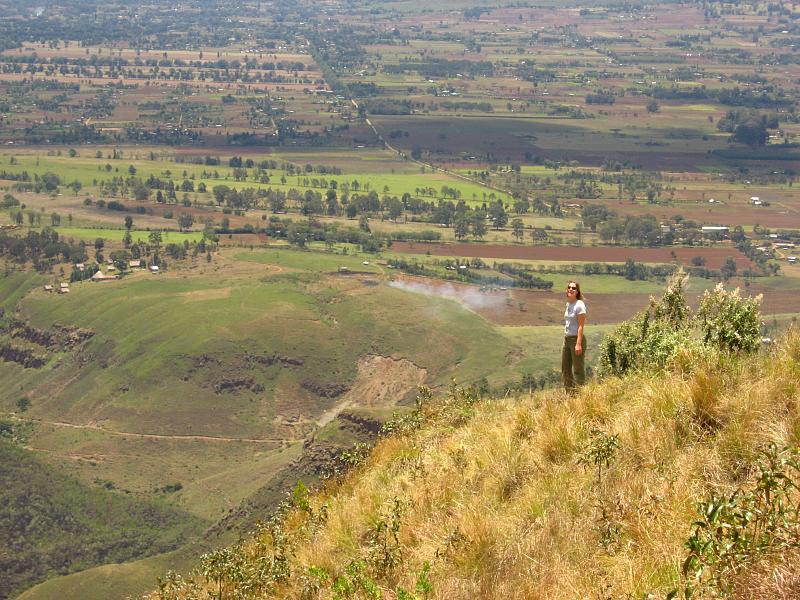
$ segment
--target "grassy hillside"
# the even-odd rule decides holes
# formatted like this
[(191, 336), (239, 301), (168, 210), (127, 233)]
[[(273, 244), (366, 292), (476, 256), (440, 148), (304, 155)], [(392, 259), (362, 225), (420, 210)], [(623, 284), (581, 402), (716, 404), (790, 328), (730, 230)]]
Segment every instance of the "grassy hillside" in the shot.
[(354, 443), (368, 443), (374, 440), (381, 421), (392, 416), (388, 410), (354, 409), (342, 413), (307, 440), (299, 454), (269, 477), (254, 477), (252, 482), (257, 488), (238, 506), (196, 540), (175, 551), (121, 564), (107, 564), (62, 577), (55, 577), (27, 590), (20, 596), (20, 600), (49, 600), (53, 599), (98, 600), (137, 597), (149, 591), (155, 581), (169, 571), (188, 571), (198, 562), (203, 554), (240, 540), (243, 532), (251, 531), (259, 522), (274, 514), (286, 495), (301, 480), (310, 485), (317, 485), (320, 476), (334, 463), (336, 456), (352, 447)]
[[(330, 412), (344, 405), (374, 406), (384, 379), (391, 378), (394, 363), (403, 360), (430, 384), (446, 383), (452, 376), (488, 377), (494, 382), (519, 378), (523, 372), (546, 369), (539, 345), (530, 342), (540, 336), (553, 337), (551, 330), (516, 332), (513, 336), (450, 300), (410, 293), (384, 285), (383, 269), (351, 256), (284, 250), (255, 252), (227, 251), (215, 262), (154, 277), (143, 272), (111, 284), (74, 283), (70, 295), (51, 295), (37, 288), (21, 299), (19, 289), (29, 289), (36, 281), (22, 285), (17, 274), (0, 279), (0, 296), (16, 303), (19, 328), (6, 342), (43, 360), (43, 366), (34, 368), (0, 360), (0, 409), (37, 424), (29, 444), (85, 482), (106, 481), (135, 493), (158, 494), (163, 487), (181, 485), (169, 500), (205, 519), (218, 519), (259, 487), (275, 470), (295, 457), (300, 444)], [(412, 379), (380, 403), (391, 405), (413, 398), (416, 380)], [(361, 373), (358, 366), (373, 356), (396, 362)], [(62, 340), (64, 329), (87, 336), (77, 345)], [(17, 404), (24, 395), (28, 410), (19, 413)], [(350, 274), (339, 275), (339, 266), (351, 268)]]
[[(84, 485), (36, 459), (30, 452), (10, 442), (4, 436), (0, 438), (0, 495), (0, 537), (5, 542), (0, 554), (0, 597), (5, 598), (44, 578), (67, 573), (107, 562), (119, 562), (159, 553), (175, 548), (200, 533), (206, 524), (197, 518), (158, 502), (141, 500)], [(12, 431), (7, 423), (3, 431)]]
[(677, 597), (797, 598), (800, 493), (800, 335), (794, 330), (778, 346), (755, 355), (733, 355), (696, 344), (679, 348), (665, 369), (645, 370), (592, 383), (572, 397), (555, 390), (503, 399), (478, 399), (471, 391), (455, 387), (442, 398), (423, 394), (417, 411), (393, 424), (391, 432), (355, 470), (310, 497), (299, 488), (286, 515), (237, 547), (207, 555), (193, 574), (170, 577), (153, 599), (195, 598), (201, 588), (219, 597), (322, 598), (663, 598), (675, 590)]

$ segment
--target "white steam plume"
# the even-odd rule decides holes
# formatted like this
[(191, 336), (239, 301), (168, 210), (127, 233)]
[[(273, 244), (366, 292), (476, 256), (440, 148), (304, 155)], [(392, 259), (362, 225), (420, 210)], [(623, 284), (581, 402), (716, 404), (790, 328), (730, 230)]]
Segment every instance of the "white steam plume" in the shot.
[(403, 280), (393, 280), (388, 284), (392, 287), (411, 292), (454, 300), (473, 310), (488, 308), (497, 308), (503, 306), (506, 302), (506, 295), (494, 292), (485, 292), (470, 286), (456, 286), (450, 283), (432, 284)]

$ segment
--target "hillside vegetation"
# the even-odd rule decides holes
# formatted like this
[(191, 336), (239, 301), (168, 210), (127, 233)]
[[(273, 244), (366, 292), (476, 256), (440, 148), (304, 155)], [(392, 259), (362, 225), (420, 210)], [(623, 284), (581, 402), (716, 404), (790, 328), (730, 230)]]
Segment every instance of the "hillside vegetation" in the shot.
[(618, 348), (652, 343), (647, 334), (672, 322), (673, 336), (653, 355), (657, 360), (625, 368), (609, 359), (609, 340), (603, 345), (601, 361), (621, 372), (592, 382), (573, 397), (555, 389), (512, 398), (487, 399), (454, 384), (442, 398), (421, 388), (415, 412), (390, 422), (371, 453), (355, 452), (347, 456), (355, 468), (312, 495), (299, 483), (280, 518), (258, 527), (248, 542), (206, 555), (195, 572), (184, 576), (168, 573), (150, 598), (170, 599), (204, 597), (225, 598), (669, 598), (680, 597), (791, 598), (800, 594), (798, 507), (800, 420), (800, 336), (795, 329), (771, 348), (748, 353), (757, 303), (720, 290), (708, 294), (696, 316), (689, 316), (675, 280), (663, 298), (611, 336)]
[(0, 517), (0, 539), (4, 540), (4, 546), (0, 552), (0, 598), (5, 598), (46, 577), (77, 571), (102, 562), (120, 562), (173, 550), (201, 532), (205, 522), (182, 511), (169, 507), (164, 503), (124, 497), (102, 489), (92, 488), (60, 473), (56, 469), (37, 460), (32, 453), (11, 442), (12, 424), (0, 421), (0, 504), (4, 507)]

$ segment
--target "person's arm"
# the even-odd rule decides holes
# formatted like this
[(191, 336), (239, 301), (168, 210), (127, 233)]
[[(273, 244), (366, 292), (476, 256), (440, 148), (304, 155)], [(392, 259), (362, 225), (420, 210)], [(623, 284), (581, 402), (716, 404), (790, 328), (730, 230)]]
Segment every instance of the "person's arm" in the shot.
[(582, 355), (582, 345), (583, 333), (586, 313), (582, 313), (577, 315), (578, 322), (577, 339), (575, 350), (576, 355)]

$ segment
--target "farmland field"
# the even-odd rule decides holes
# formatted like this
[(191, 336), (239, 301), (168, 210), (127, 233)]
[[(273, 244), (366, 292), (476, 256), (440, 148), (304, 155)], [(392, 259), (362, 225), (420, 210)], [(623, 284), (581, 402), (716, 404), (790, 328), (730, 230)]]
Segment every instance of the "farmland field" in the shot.
[(733, 257), (738, 267), (743, 269), (753, 264), (735, 248), (670, 248), (612, 247), (548, 247), (477, 244), (428, 244), (408, 242), (395, 242), (392, 247), (394, 251), (402, 253), (450, 256), (476, 257), (492, 259), (528, 260), (537, 261), (592, 262), (615, 263), (633, 259), (646, 263), (667, 263), (675, 261), (688, 265), (692, 257), (701, 256), (710, 267), (719, 268), (727, 257)]

